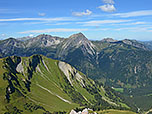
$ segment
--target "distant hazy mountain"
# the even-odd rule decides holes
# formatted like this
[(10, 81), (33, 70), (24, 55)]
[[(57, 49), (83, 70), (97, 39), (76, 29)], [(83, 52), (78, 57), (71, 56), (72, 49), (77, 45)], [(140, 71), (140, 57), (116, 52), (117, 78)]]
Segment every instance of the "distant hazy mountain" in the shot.
[(140, 42), (142, 43), (148, 48), (151, 50), (152, 50), (152, 41), (143, 41), (145, 42)]
[(34, 37), (26, 36), (28, 37), (26, 37), (16, 38), (21, 41), (25, 41), (30, 39)]

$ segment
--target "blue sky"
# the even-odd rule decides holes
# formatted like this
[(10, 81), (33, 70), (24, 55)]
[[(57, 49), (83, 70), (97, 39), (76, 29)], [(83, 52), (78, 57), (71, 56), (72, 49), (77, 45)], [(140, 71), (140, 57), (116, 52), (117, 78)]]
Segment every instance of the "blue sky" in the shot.
[(152, 40), (152, 0), (0, 0), (0, 39), (4, 39), (10, 37), (15, 37), (15, 38), (27, 36), (36, 36), (43, 33), (53, 35), (53, 36), (68, 37), (75, 33), (81, 32), (85, 34), (88, 39), (95, 40), (100, 40), (108, 37), (113, 38), (118, 40), (125, 39), (147, 40)]

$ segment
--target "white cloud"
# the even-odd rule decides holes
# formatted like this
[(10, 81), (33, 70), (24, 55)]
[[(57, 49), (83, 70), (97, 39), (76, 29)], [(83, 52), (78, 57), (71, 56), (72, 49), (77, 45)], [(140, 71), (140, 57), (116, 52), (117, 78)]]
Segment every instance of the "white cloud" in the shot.
[(19, 21), (69, 21), (74, 19), (70, 18), (65, 18), (67, 17), (63, 18), (65, 17), (62, 17), (58, 18), (20, 18), (6, 19), (0, 19), (0, 22), (6, 22)]
[(112, 25), (143, 25), (148, 23), (146, 22), (135, 22), (133, 23), (126, 23), (114, 24)]
[(117, 16), (125, 18), (130, 17), (144, 16), (152, 15), (152, 10), (143, 10), (141, 11), (137, 11), (125, 13), (120, 13), (112, 14), (113, 16)]
[(134, 22), (136, 23), (131, 23), (131, 25), (137, 25), (146, 24), (146, 22)]
[(37, 22), (24, 22), (23, 24), (27, 25), (31, 25), (38, 24), (36, 25), (41, 24), (45, 24), (50, 22), (46, 21), (39, 21)]
[(114, 4), (114, 0), (101, 0), (104, 2), (102, 3), (110, 4)]
[(98, 9), (99, 7), (102, 11), (107, 12), (112, 12), (116, 11), (116, 7), (115, 9), (114, 5), (107, 4), (105, 5), (99, 6)]
[(31, 34), (30, 33), (29, 37), (33, 37), (35, 35)]
[(86, 12), (73, 12), (72, 15), (77, 16), (87, 16), (92, 14), (92, 11), (91, 11), (87, 9)]
[(91, 29), (91, 31), (107, 31), (112, 29), (110, 28), (98, 28), (94, 29)]
[(45, 16), (47, 14), (43, 13), (38, 13), (39, 16)]
[(61, 23), (49, 23), (44, 25), (68, 25), (73, 23), (69, 22), (63, 22)]
[(1, 34), (2, 37), (3, 35), (3, 37), (7, 35), (5, 34)]
[(4, 34), (0, 34), (0, 40), (2, 40), (7, 37), (7, 35), (3, 33)]
[(10, 14), (19, 13), (19, 11), (12, 9), (0, 9), (0, 14)]
[(25, 22), (22, 24), (31, 25), (38, 24), (42, 24), (45, 25), (43, 24), (48, 25), (67, 25), (72, 23), (70, 22), (52, 22), (48, 21), (50, 22), (46, 21), (42, 21), (38, 22)]
[(56, 32), (77, 32), (86, 31), (89, 29), (70, 29), (60, 28), (56, 28), (54, 29), (50, 29), (36, 30), (28, 30), (30, 31), (18, 32), (21, 34), (34, 33), (43, 33)]
[(97, 21), (93, 21), (81, 22), (76, 23), (79, 24), (83, 24), (83, 26), (98, 26), (102, 24), (111, 24), (120, 23), (129, 22), (133, 20), (95, 20)]
[(146, 27), (126, 27), (122, 28), (119, 28), (115, 29), (116, 31), (127, 30), (133, 32), (152, 32), (151, 30), (150, 30)]

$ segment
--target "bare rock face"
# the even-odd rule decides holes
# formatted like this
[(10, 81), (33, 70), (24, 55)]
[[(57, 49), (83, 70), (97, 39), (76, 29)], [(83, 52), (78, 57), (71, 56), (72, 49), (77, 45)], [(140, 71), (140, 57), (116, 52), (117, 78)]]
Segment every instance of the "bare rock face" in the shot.
[(22, 64), (22, 60), (18, 65), (16, 69), (17, 72), (23, 73), (24, 71), (23, 65)]
[(89, 111), (94, 111), (92, 109), (86, 108), (81, 112), (80, 110), (78, 113), (72, 109), (70, 113), (71, 114), (98, 114), (96, 112), (92, 113), (89, 113)]
[(83, 81), (83, 76), (80, 75), (75, 68), (71, 67), (72, 66), (64, 62), (59, 61), (58, 65), (60, 69), (64, 74), (67, 78), (71, 85), (73, 86), (73, 78), (75, 78), (79, 83), (80, 81), (81, 86), (84, 87), (85, 87), (85, 85)]
[(64, 62), (59, 62), (59, 66), (60, 70), (64, 73), (71, 85), (73, 85), (72, 82), (72, 80), (70, 76), (70, 72), (73, 76), (75, 74), (76, 70), (72, 68), (69, 64), (67, 64)]
[(71, 114), (77, 114), (77, 112), (72, 109), (70, 113)]

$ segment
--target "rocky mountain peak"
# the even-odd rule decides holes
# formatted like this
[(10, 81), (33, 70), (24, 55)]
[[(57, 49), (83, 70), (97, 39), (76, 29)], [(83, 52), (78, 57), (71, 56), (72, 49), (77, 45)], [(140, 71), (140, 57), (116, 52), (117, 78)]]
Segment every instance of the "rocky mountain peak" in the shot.
[(74, 46), (78, 46), (79, 48), (80, 45), (84, 45), (90, 43), (90, 41), (81, 33), (76, 33), (78, 34), (74, 34), (69, 37), (67, 41), (68, 41), (68, 43), (72, 44)]
[(51, 35), (43, 34), (39, 35), (35, 38), (40, 39), (47, 39), (53, 37)]
[(80, 32), (81, 33), (74, 34), (69, 37), (71, 39), (84, 40), (88, 40), (85, 36), (85, 35)]
[(100, 41), (105, 42), (110, 42), (108, 43), (112, 42), (116, 42), (118, 41), (111, 38), (104, 38), (104, 39)]
[(122, 42), (128, 45), (132, 45), (132, 46), (146, 50), (148, 50), (148, 48), (146, 46), (139, 42), (135, 40), (125, 39), (123, 40), (122, 41)]
[(22, 43), (22, 42), (14, 38), (9, 38), (5, 40), (4, 39), (4, 43), (7, 43), (4, 45), (8, 44), (6, 45), (13, 45)]
[(4, 41), (10, 42), (14, 42), (18, 40), (16, 39), (11, 37), (5, 40)]
[(33, 37), (28, 36), (26, 37), (17, 38), (17, 40), (23, 41), (24, 42), (33, 38)]
[(61, 55), (63, 55), (67, 52), (73, 48), (76, 49), (80, 48), (85, 55), (87, 55), (89, 52), (90, 55), (94, 55), (95, 53), (94, 48), (96, 47), (91, 43), (92, 42), (88, 40), (82, 33), (77, 33), (79, 34), (74, 34), (72, 35), (68, 38), (66, 40), (62, 46), (62, 50)]
[(8, 56), (8, 54), (13, 53), (11, 54), (16, 55), (11, 51), (13, 50), (24, 49), (25, 47), (23, 42), (18, 40), (14, 38), (8, 38), (8, 39), (1, 41), (0, 46), (0, 54), (3, 54), (3, 56)]
[(130, 45), (132, 45), (133, 42), (138, 42), (134, 40), (125, 39), (121, 41), (124, 43)]
[(58, 37), (55, 37), (50, 35), (44, 34), (40, 34), (42, 35), (38, 35), (38, 36), (33, 38), (28, 41), (27, 46), (28, 47), (32, 46), (30, 45), (35, 45), (39, 47), (44, 47), (55, 46), (59, 44), (61, 42), (62, 42), (63, 39)]

